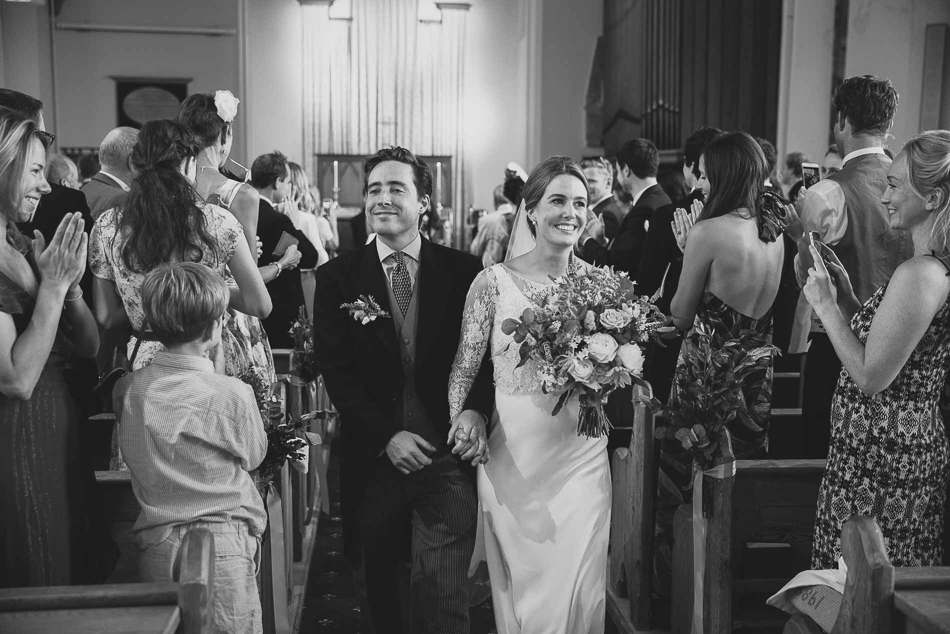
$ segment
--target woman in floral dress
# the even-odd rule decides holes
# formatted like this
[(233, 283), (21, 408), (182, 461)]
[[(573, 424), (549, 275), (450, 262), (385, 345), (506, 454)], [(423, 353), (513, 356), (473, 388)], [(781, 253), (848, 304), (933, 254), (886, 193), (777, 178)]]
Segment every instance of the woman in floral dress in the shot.
[(822, 322), (843, 365), (832, 404), (832, 438), (825, 475), (820, 490), (812, 559), (813, 569), (836, 568), (842, 525), (854, 515), (872, 516), (881, 527), (890, 560), (895, 566), (933, 566), (942, 563), (944, 511), (950, 460), (950, 451), (939, 404), (950, 363), (950, 154), (950, 131), (926, 131), (909, 140), (888, 169), (888, 186), (882, 200), (891, 228), (910, 231), (916, 256), (899, 266), (890, 280), (861, 307), (853, 293), (848, 276), (830, 249), (822, 248), (827, 265), (812, 246), (811, 253), (814, 263), (803, 291)]

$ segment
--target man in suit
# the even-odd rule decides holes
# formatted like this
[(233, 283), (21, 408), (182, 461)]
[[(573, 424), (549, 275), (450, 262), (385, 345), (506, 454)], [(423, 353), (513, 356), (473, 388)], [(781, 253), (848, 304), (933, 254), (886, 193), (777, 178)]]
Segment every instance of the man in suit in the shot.
[[(889, 280), (897, 266), (913, 255), (913, 245), (907, 232), (891, 230), (880, 198), (888, 185), (887, 172), (892, 160), (884, 154), (883, 143), (892, 125), (898, 102), (898, 95), (890, 80), (866, 75), (848, 78), (838, 86), (833, 97), (833, 104), (836, 114), (834, 130), (836, 145), (844, 154), (842, 170), (810, 187), (804, 194), (799, 226), (791, 226), (788, 233), (798, 240), (799, 252), (795, 265), (799, 283), (804, 284), (812, 260), (808, 250), (808, 232), (817, 231), (822, 242), (831, 247), (848, 273), (856, 296), (862, 304), (881, 286)], [(811, 321), (811, 332), (804, 370), (802, 419), (805, 432), (805, 458), (826, 458), (830, 441), (831, 402), (842, 365), (827, 335), (810, 309), (796, 312)], [(806, 303), (803, 294), (799, 301)]]
[(600, 219), (604, 226), (604, 238), (602, 244), (606, 246), (619, 235), (621, 225), (624, 215), (613, 197), (613, 168), (610, 162), (604, 157), (594, 157), (581, 160), (580, 165), (588, 181), (590, 196), (590, 202), (589, 207), (595, 216)]
[[(704, 194), (700, 186), (699, 158), (707, 146), (721, 134), (720, 130), (710, 127), (700, 127), (687, 138), (684, 148), (683, 176), (691, 192), (685, 199), (657, 208), (650, 219), (649, 239), (645, 242), (638, 272), (636, 277), (638, 293), (650, 296), (661, 290), (657, 305), (666, 314), (670, 314), (670, 304), (676, 292), (682, 268), (683, 258), (673, 233), (672, 225), (675, 208), (690, 210), (693, 201), (704, 201)], [(682, 340), (677, 338), (664, 341), (666, 348), (653, 344), (648, 346), (643, 376), (651, 383), (656, 397), (664, 403), (668, 398)]]
[[(273, 301), (273, 308), (270, 314), (261, 322), (273, 348), (293, 348), (293, 339), (290, 333), (294, 321), (298, 318), (300, 307), (305, 305), (299, 267), (310, 270), (317, 266), (319, 256), (317, 250), (301, 231), (295, 228), (290, 218), (277, 210), (278, 205), (290, 202), (291, 181), (287, 158), (280, 151), (256, 157), (251, 169), (251, 184), (260, 194), (257, 234), (262, 244), (262, 253), (258, 262), (259, 267), (270, 265), (276, 267), (276, 277), (267, 282), (267, 288)], [(299, 263), (288, 270), (280, 263), (286, 247), (294, 243), (300, 255)], [(284, 243), (279, 253), (275, 252), (283, 239)]]
[(613, 266), (618, 270), (627, 272), (632, 278), (636, 278), (653, 212), (658, 208), (671, 202), (656, 179), (659, 166), (659, 153), (653, 142), (647, 139), (634, 139), (624, 144), (617, 153), (617, 178), (622, 188), (633, 197), (632, 207), (622, 221), (619, 232), (608, 248), (600, 242), (606, 238), (604, 223), (595, 219), (589, 221), (580, 239), (582, 257), (588, 262), (601, 266)]
[[(482, 267), (475, 256), (428, 242), (419, 232), (419, 219), (429, 205), (433, 180), (428, 167), (405, 148), (394, 147), (379, 151), (364, 164), (365, 208), (377, 238), (317, 269), (313, 327), (315, 356), (329, 394), (340, 413), (343, 446), (341, 475), (345, 552), (365, 587), (369, 619), (378, 634), (403, 632), (398, 586), (400, 543), (405, 522), (412, 521), (412, 557), (410, 630), (413, 634), (469, 632), (469, 595), (467, 574), (475, 539), (477, 502), (470, 469), (445, 442), (450, 426), (447, 384), (458, 345), (467, 290)], [(487, 461), (486, 421), (494, 403), (489, 368), (483, 368), (469, 395), (465, 410), (457, 416), (455, 440), (471, 439), (475, 445), (465, 456), (466, 461)], [(365, 323), (341, 305), (372, 297), (387, 314)]]
[(79, 178), (78, 169), (73, 161), (63, 154), (50, 152), (47, 158), (47, 179), (49, 183), (54, 183), (72, 189), (79, 189)]
[(103, 212), (119, 205), (125, 200), (133, 178), (130, 159), (138, 137), (138, 131), (130, 127), (120, 127), (112, 130), (106, 135), (99, 147), (100, 170), (87, 182), (81, 187), (90, 209), (91, 216), (95, 219)]

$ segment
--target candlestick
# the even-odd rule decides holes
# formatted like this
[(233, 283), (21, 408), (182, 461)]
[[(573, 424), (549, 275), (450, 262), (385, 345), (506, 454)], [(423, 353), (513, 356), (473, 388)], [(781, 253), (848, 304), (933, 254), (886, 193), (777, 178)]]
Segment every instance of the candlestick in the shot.
[(437, 166), (436, 172), (437, 176), (436, 181), (436, 186), (437, 204), (441, 206), (442, 200), (442, 162), (437, 162)]
[(339, 202), (339, 177), (338, 168), (339, 164), (337, 160), (333, 160), (333, 197), (335, 202)]

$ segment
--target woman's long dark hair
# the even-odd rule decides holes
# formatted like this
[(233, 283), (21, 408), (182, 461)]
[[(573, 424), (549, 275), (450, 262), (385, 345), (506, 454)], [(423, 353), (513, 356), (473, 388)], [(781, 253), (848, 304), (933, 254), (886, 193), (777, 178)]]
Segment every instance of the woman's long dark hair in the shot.
[(769, 176), (768, 162), (761, 148), (751, 136), (743, 132), (730, 132), (719, 137), (707, 146), (702, 155), (706, 177), (710, 185), (710, 195), (698, 220), (714, 218), (745, 208), (748, 217), (756, 217), (759, 228), (760, 239), (769, 242), (773, 242), (785, 227), (787, 214), (784, 207), (787, 202), (779, 195), (767, 189), (765, 183)]
[(136, 175), (130, 187), (129, 193), (117, 216), (117, 233), (124, 241), (121, 253), (122, 261), (129, 270), (141, 273), (147, 272), (164, 263), (175, 261), (201, 262), (207, 249), (211, 251), (216, 261), (219, 256), (218, 245), (207, 229), (204, 212), (198, 205), (198, 198), (192, 183), (180, 172), (182, 162), (196, 157), (200, 145), (185, 126), (173, 120), (154, 120), (143, 125), (130, 158)]

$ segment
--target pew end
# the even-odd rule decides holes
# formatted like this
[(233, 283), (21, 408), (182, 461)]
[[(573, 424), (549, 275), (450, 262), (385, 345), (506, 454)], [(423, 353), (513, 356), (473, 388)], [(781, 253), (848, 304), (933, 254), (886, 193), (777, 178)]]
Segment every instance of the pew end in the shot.
[(653, 413), (643, 401), (652, 398), (652, 388), (648, 385), (633, 385), (632, 396), (634, 414), (629, 447), (616, 449), (612, 458), (612, 514), (608, 563), (607, 618), (618, 631), (632, 634), (652, 631), (652, 589), (654, 542), (654, 499), (656, 488), (656, 466), (654, 458)]
[(832, 634), (950, 634), (950, 567), (894, 567), (888, 559), (881, 529), (871, 517), (855, 516), (845, 523), (842, 532), (842, 551), (848, 571), (842, 603)]
[(213, 590), (213, 536), (205, 529), (194, 529), (185, 536), (182, 547), (179, 582), (88, 585), (0, 589), (0, 632), (16, 632), (20, 634), (58, 634), (62, 632), (153, 632), (185, 634), (202, 634), (209, 631)]

